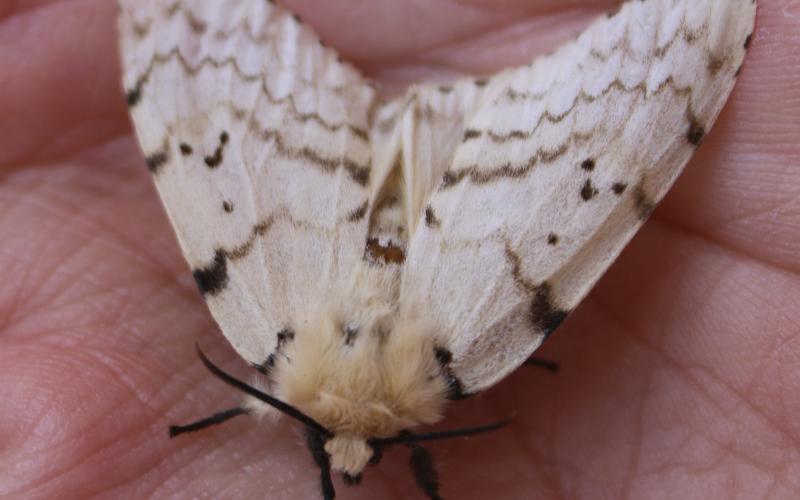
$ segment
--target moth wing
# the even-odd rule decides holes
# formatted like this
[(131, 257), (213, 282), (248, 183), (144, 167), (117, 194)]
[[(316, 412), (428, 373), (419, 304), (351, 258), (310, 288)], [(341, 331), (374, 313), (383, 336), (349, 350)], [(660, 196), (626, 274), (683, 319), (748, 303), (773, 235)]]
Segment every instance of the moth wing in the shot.
[(263, 364), (273, 355), (283, 335), (290, 334), (294, 321), (331, 291), (339, 289), (363, 254), (366, 203), (369, 198), (371, 154), (367, 130), (375, 92), (352, 67), (338, 62), (335, 52), (323, 46), (303, 21), (268, 1), (217, 2), (210, 0), (186, 2), (129, 0), (121, 2), (120, 26), (124, 84), (137, 135), (184, 254), (214, 317), (237, 352), (252, 364)]
[(399, 169), (403, 182), (404, 215), (406, 226), (412, 229), (423, 214), (430, 195), (450, 165), (454, 149), (461, 141), (467, 122), (481, 105), (486, 95), (487, 78), (477, 78), (458, 81), (451, 85), (413, 85), (403, 97), (389, 102), (380, 107), (372, 124), (371, 137), (376, 144), (374, 151), (384, 156), (383, 161), (376, 162), (383, 166), (384, 178), (394, 168)]
[[(415, 193), (414, 199), (429, 199), (412, 232), (403, 275), (401, 297), (403, 314), (431, 322), (442, 348), (451, 352), (448, 368), (454, 377), (455, 388), (469, 394), (492, 385), (524, 361), (581, 300), (616, 257), (666, 193), (718, 115), (732, 89), (753, 29), (756, 6), (752, 0), (654, 0), (626, 3), (617, 13), (594, 23), (574, 41), (529, 66), (506, 71), (491, 78), (473, 115), (469, 117), (451, 154), (452, 161), (431, 193)], [(413, 137), (404, 136), (411, 148), (419, 146)]]

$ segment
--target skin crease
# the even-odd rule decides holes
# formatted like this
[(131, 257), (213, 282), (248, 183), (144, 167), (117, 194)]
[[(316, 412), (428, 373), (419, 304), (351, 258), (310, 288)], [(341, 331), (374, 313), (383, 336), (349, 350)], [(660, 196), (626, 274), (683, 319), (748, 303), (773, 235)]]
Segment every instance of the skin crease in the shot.
[[(211, 376), (195, 357), (193, 345), (197, 340), (213, 360), (242, 378), (252, 374), (223, 338), (195, 289), (132, 135), (120, 88), (113, 3), (103, 0), (22, 1), (0, 4), (0, 355), (0, 498), (319, 498), (318, 474), (295, 422), (256, 424), (246, 416), (201, 433), (168, 440), (167, 424), (185, 423), (238, 403), (238, 395)], [(800, 4), (794, 0), (762, 0), (754, 39), (740, 81), (720, 119), (668, 197), (592, 293), (538, 353), (563, 365), (559, 375), (524, 367), (484, 394), (450, 406), (440, 429), (481, 424), (516, 415), (512, 425), (491, 435), (429, 445), (440, 467), (444, 498), (726, 499), (797, 498), (800, 494), (800, 191)], [(391, 92), (412, 79), (491, 71), (512, 62), (524, 62), (575, 34), (590, 18), (615, 2), (393, 0), (320, 2), (299, 0), (287, 3)], [(408, 449), (392, 448), (380, 466), (367, 469), (361, 486), (353, 490), (334, 477), (339, 498), (421, 498), (407, 466)]]

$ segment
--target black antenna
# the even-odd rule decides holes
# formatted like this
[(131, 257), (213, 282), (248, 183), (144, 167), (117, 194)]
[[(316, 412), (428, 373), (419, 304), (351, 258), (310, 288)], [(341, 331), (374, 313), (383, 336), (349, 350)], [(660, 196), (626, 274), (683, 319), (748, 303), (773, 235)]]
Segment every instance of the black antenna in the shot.
[(196, 350), (202, 362), (211, 373), (226, 383), (258, 399), (263, 402), (268, 404), (285, 414), (299, 421), (316, 432), (325, 437), (331, 437), (333, 434), (320, 424), (313, 419), (294, 407), (243, 382), (226, 373), (215, 365), (207, 358), (196, 343)]
[(489, 432), (500, 429), (510, 423), (512, 419), (510, 418), (505, 420), (482, 426), (434, 432), (422, 434), (416, 434), (407, 432), (393, 437), (373, 439), (369, 442), (382, 446), (394, 444), (406, 444), (469, 436)]
[(193, 432), (200, 430), (213, 425), (217, 425), (225, 422), (237, 416), (248, 413), (247, 409), (240, 407), (237, 407), (219, 412), (211, 416), (186, 425), (179, 426), (177, 425), (173, 425), (169, 426), (169, 435), (171, 438), (184, 433)]

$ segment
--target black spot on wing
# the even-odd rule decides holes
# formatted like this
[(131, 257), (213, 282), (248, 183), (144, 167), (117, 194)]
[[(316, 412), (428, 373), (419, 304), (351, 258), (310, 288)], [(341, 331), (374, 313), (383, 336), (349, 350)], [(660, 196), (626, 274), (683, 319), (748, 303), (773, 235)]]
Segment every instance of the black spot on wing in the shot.
[(452, 360), (452, 354), (449, 350), (439, 347), (435, 348), (435, 356), (440, 366), (441, 373), (445, 380), (448, 386), (448, 399), (453, 400), (463, 399), (470, 396), (471, 394), (465, 392), (462, 382), (452, 373), (452, 369), (449, 366)]
[(559, 236), (554, 233), (550, 233), (548, 236), (548, 241), (547, 239), (548, 244), (553, 246), (557, 245), (559, 241)]
[(686, 137), (690, 144), (695, 146), (699, 146), (703, 139), (705, 135), (705, 131), (704, 127), (700, 124), (696, 117), (690, 115), (689, 120), (689, 128), (687, 131)]
[(228, 282), (227, 261), (224, 250), (218, 249), (215, 253), (213, 261), (205, 267), (192, 270), (192, 274), (200, 291), (204, 296), (209, 295), (215, 295), (221, 291), (226, 287)]
[(158, 173), (163, 165), (166, 164), (169, 159), (169, 154), (167, 144), (163, 149), (152, 154), (146, 157), (146, 164), (150, 172), (154, 174)]
[(183, 156), (188, 156), (192, 154), (193, 152), (193, 148), (188, 143), (182, 142), (179, 146), (180, 151)]
[(595, 167), (595, 160), (591, 158), (588, 158), (581, 163), (581, 168), (584, 170), (589, 171), (593, 171)]
[(536, 287), (529, 311), (530, 319), (535, 329), (543, 333), (547, 337), (564, 321), (570, 312), (555, 306), (552, 296), (551, 288), (548, 282), (544, 282)]
[(125, 97), (127, 106), (132, 107), (136, 106), (141, 100), (142, 94), (142, 87), (141, 83), (137, 83), (133, 88), (127, 91)]
[(234, 208), (234, 206), (231, 202), (227, 201), (223, 201), (222, 206), (223, 206), (223, 210), (227, 213), (229, 213), (233, 212)]
[(276, 356), (282, 352), (286, 344), (294, 339), (295, 335), (293, 331), (285, 327), (276, 334), (277, 340), (275, 350), (269, 355), (265, 361), (259, 364), (254, 364), (253, 367), (263, 374), (269, 376), (271, 371), (275, 364)]
[(223, 131), (220, 135), (219, 140), (219, 144), (216, 148), (212, 156), (206, 156), (204, 159), (205, 164), (210, 168), (213, 169), (217, 167), (222, 163), (224, 150), (229, 140), (228, 132)]
[(627, 187), (627, 184), (621, 182), (617, 182), (612, 185), (612, 190), (614, 194), (619, 195), (617, 196), (622, 195), (625, 191)]
[(591, 200), (594, 196), (598, 194), (598, 191), (591, 182), (591, 180), (587, 179), (582, 188), (580, 192), (581, 198), (585, 201)]
[(440, 227), (440, 221), (437, 217), (432, 207), (428, 205), (425, 210), (424, 217), (425, 215), (425, 223), (427, 227), (434, 229)]

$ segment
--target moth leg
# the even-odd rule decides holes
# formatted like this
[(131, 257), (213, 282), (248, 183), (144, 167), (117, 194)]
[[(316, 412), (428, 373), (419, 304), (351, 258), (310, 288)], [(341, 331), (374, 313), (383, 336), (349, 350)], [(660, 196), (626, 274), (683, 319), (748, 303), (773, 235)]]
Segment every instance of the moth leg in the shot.
[(206, 418), (193, 422), (189, 424), (180, 426), (174, 425), (169, 426), (169, 436), (172, 437), (185, 433), (197, 431), (211, 426), (223, 423), (237, 416), (248, 413), (248, 409), (241, 407), (235, 407), (214, 414)]
[(443, 500), (439, 493), (439, 480), (437, 471), (432, 456), (428, 450), (416, 443), (411, 443), (406, 445), (411, 449), (410, 465), (415, 479), (418, 485), (431, 500)]
[(324, 500), (333, 500), (335, 497), (335, 490), (332, 482), (330, 470), (330, 462), (328, 454), (325, 450), (325, 439), (320, 433), (311, 428), (307, 428), (306, 433), (307, 443), (312, 455), (313, 459), (320, 469), (320, 474), (322, 494)]
[(523, 363), (529, 366), (534, 366), (544, 368), (553, 373), (557, 373), (560, 367), (559, 363), (531, 356)]

